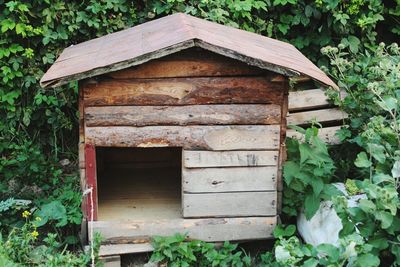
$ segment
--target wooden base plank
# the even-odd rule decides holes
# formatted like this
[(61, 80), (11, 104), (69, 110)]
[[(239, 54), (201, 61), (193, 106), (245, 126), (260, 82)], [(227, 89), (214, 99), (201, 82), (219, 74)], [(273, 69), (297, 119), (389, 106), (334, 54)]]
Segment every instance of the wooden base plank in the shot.
[(292, 113), (288, 115), (287, 120), (288, 125), (302, 125), (309, 124), (314, 120), (320, 123), (325, 123), (330, 122), (341, 121), (347, 118), (348, 116), (349, 115), (337, 108), (329, 108), (331, 109), (327, 109), (308, 111), (300, 112), (296, 113)]
[(192, 219), (184, 219), (180, 218), (169, 220), (158, 220), (146, 221), (134, 220), (127, 222), (105, 221), (97, 221), (89, 223), (89, 232), (92, 227), (94, 232), (99, 232), (105, 240), (103, 244), (148, 244), (152, 236), (170, 236), (179, 233), (188, 233), (187, 237), (191, 239), (197, 239), (209, 242), (216, 242), (228, 240), (235, 241), (272, 238), (272, 232), (277, 222), (277, 216), (270, 217), (254, 217), (232, 218), (214, 218)]
[(102, 261), (103, 265), (103, 267), (121, 267), (121, 257), (118, 255), (114, 255), (112, 256), (101, 256), (100, 260)]

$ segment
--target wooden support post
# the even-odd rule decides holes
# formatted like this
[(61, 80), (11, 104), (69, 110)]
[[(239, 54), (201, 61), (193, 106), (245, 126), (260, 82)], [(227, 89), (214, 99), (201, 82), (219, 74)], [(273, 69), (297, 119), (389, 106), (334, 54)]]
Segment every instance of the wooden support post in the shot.
[[(85, 144), (86, 178), (86, 184), (88, 189), (92, 189), (91, 193), (87, 194), (86, 199), (87, 215), (87, 219), (90, 220), (93, 218), (93, 220), (97, 220), (97, 202), (98, 204), (97, 195), (97, 188), (96, 165), (96, 156), (95, 147), (90, 144)], [(92, 213), (93, 210), (93, 215)]]

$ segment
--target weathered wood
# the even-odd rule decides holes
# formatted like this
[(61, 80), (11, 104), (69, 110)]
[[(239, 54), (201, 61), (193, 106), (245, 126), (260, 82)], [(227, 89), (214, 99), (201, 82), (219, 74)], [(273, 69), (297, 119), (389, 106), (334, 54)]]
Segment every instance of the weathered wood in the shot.
[(144, 244), (149, 242), (148, 240), (153, 236), (170, 236), (179, 233), (188, 233), (187, 237), (191, 239), (197, 239), (212, 242), (230, 240), (234, 241), (271, 238), (277, 219), (275, 215), (271, 217), (255, 217), (233, 218), (215, 218), (193, 219), (154, 220), (145, 221), (133, 220), (124, 222), (112, 221), (96, 221), (89, 224), (89, 231), (92, 226), (95, 233), (99, 232), (105, 240), (103, 243), (108, 244), (117, 244), (122, 242), (127, 243), (139, 244), (140, 243)]
[(287, 115), (289, 107), (289, 85), (288, 81), (284, 80), (282, 84), (283, 89), (284, 93), (284, 97), (282, 102), (281, 109), (280, 139), (279, 158), (278, 162), (277, 181), (277, 190), (282, 192), (283, 188), (283, 166), (284, 162), (286, 159), (286, 144), (285, 139), (286, 141), (287, 121)]
[(84, 169), (85, 167), (85, 151), (84, 153), (85, 148), (85, 144), (83, 143), (79, 143), (78, 149), (78, 153), (79, 167), (80, 169)]
[[(327, 143), (332, 145), (339, 144), (340, 142), (339, 138), (335, 135), (336, 133), (342, 126), (335, 126), (331, 127), (327, 127), (320, 129), (319, 130), (318, 135), (321, 139)], [(287, 132), (287, 136), (293, 138), (299, 139), (304, 141), (304, 135), (290, 128)]]
[(105, 245), (101, 245), (99, 251), (99, 256), (103, 256), (122, 255), (126, 254), (139, 253), (150, 252), (154, 250), (154, 249), (150, 243), (145, 243), (141, 244), (119, 244)]
[(121, 267), (121, 257), (118, 255), (115, 255), (111, 256), (102, 256), (100, 259), (100, 261), (104, 264), (101, 266), (106, 267)]
[(164, 125), (211, 125), (260, 124), (279, 124), (281, 120), (281, 115), (280, 106), (272, 104), (268, 105), (257, 104), (249, 105), (240, 105), (232, 104), (230, 105), (200, 105), (178, 106), (117, 106), (95, 107), (86, 107), (85, 112), (86, 124), (88, 127), (97, 126), (141, 126)]
[(210, 168), (182, 169), (182, 186), (185, 193), (226, 192), (255, 191), (270, 191), (276, 189), (276, 184), (277, 166), (273, 167), (258, 167)]
[(179, 53), (167, 56), (163, 58), (150, 61), (141, 65), (106, 74), (104, 75), (117, 79), (148, 78), (160, 78), (183, 77), (199, 77), (222, 76), (231, 76), (254, 75), (260, 74), (267, 71), (246, 64), (242, 62), (222, 56), (206, 51), (201, 51), (201, 53), (195, 49), (190, 49)]
[(283, 192), (281, 191), (279, 192), (278, 190), (277, 195), (277, 215), (280, 215), (282, 212), (282, 206), (283, 196)]
[(182, 147), (186, 149), (225, 150), (234, 150), (247, 149), (252, 150), (275, 149), (279, 148), (279, 125), (253, 126), (159, 126), (137, 127), (126, 127), (122, 126), (114, 127), (86, 127), (85, 132), (86, 143), (92, 144), (98, 146), (111, 147), (109, 146), (126, 147)]
[(288, 125), (301, 125), (308, 124), (315, 120), (320, 123), (325, 123), (329, 122), (340, 121), (347, 118), (349, 116), (338, 108), (331, 108), (329, 109), (318, 110), (293, 113), (289, 114), (287, 119)]
[(95, 147), (90, 144), (86, 144), (85, 146), (86, 172), (85, 177), (86, 175), (86, 183), (87, 189), (91, 189), (90, 193), (86, 194), (85, 198), (86, 200), (86, 213), (87, 211), (86, 217), (90, 220), (97, 220), (97, 205), (98, 201), (97, 194), (97, 188), (96, 165), (96, 158)]
[(261, 104), (266, 103), (279, 104), (282, 99), (282, 95), (280, 83), (270, 82), (268, 78), (260, 77), (227, 77), (223, 78), (180, 78), (158, 79), (141, 79), (123, 80), (109, 79), (96, 82), (88, 82), (83, 86), (84, 90), (85, 106), (107, 105), (179, 105), (202, 104), (228, 104), (232, 103)]
[(228, 167), (261, 166), (273, 166), (277, 164), (278, 156), (278, 151), (211, 151), (199, 151), (183, 150), (182, 154), (183, 164), (186, 168), (218, 167)]
[(296, 111), (310, 109), (325, 108), (331, 106), (331, 105), (328, 100), (328, 98), (325, 94), (325, 91), (321, 89), (314, 89), (310, 90), (294, 91), (289, 93), (289, 111)]
[(183, 217), (187, 218), (202, 217), (226, 217), (249, 216), (271, 216), (276, 215), (276, 200), (277, 196), (275, 191), (273, 192), (245, 192), (223, 193), (186, 194), (184, 192), (182, 203), (183, 213)]

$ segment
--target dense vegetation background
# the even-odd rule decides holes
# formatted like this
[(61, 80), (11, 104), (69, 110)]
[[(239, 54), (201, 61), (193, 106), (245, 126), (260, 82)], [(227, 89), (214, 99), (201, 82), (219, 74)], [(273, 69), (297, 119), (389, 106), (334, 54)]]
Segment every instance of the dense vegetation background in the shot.
[[(292, 43), (319, 66), (323, 66), (349, 95), (343, 102), (332, 93), (332, 99), (350, 114), (349, 126), (338, 132), (344, 145), (329, 149), (315, 137), (315, 130), (308, 131), (306, 144), (289, 141), (289, 163), (285, 168), (285, 212), (290, 220), (304, 206), (309, 217), (314, 213), (321, 199), (332, 199), (335, 194), (328, 184), (333, 181), (343, 181), (355, 192), (367, 192), (369, 199), (358, 209), (348, 209), (340, 196), (333, 199), (345, 227), (342, 233), (344, 239), (342, 248), (323, 248), (332, 260), (322, 263), (315, 253), (319, 253), (300, 244), (291, 227), (278, 229), (276, 250), (283, 253), (276, 264), (328, 264), (348, 263), (355, 264), (364, 255), (365, 266), (373, 266), (383, 259), (400, 263), (400, 229), (398, 190), (400, 171), (399, 124), (400, 82), (399, 47), (395, 44), (387, 46), (379, 42), (391, 43), (400, 40), (400, 1), (362, 0), (228, 0), (193, 0), (141, 1), (107, 0), (61, 1), (54, 0), (12, 1), (0, 0), (0, 198), (0, 225), (3, 236), (0, 255), (14, 253), (0, 260), (18, 262), (32, 265), (59, 266), (67, 257), (73, 267), (89, 260), (85, 255), (78, 258), (65, 252), (60, 257), (49, 251), (58, 251), (67, 244), (72, 246), (78, 243), (77, 233), (81, 218), (80, 205), (81, 195), (77, 170), (77, 140), (78, 136), (77, 83), (45, 91), (39, 85), (40, 78), (65, 47), (176, 12), (185, 13)], [(349, 248), (349, 244), (356, 248), (358, 257), (351, 253), (345, 258), (340, 258)], [(268, 263), (275, 256), (267, 254), (264, 259)], [(24, 209), (30, 212), (22, 216)], [(33, 249), (37, 256), (31, 256)]]

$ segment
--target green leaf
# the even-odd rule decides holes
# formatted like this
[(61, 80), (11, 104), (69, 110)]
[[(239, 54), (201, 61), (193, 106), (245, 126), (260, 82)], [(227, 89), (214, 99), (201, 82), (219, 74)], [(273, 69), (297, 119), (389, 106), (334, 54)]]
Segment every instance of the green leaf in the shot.
[(384, 229), (386, 229), (390, 227), (393, 221), (393, 215), (391, 213), (383, 211), (380, 211), (375, 213), (375, 218), (381, 222), (381, 227)]
[(384, 96), (383, 99), (383, 101), (377, 101), (378, 105), (383, 109), (386, 111), (390, 111), (389, 112), (393, 110), (397, 110), (398, 100), (396, 98), (389, 96)]
[(284, 178), (287, 185), (290, 185), (294, 177), (300, 172), (300, 168), (298, 164), (292, 161), (288, 161), (286, 162), (285, 162), (283, 170)]
[(310, 258), (304, 262), (302, 266), (305, 267), (314, 267), (318, 266), (318, 262), (319, 264), (318, 260), (317, 260), (313, 258)]
[(375, 267), (380, 266), (380, 261), (378, 257), (372, 254), (364, 254), (356, 258), (357, 266), (368, 267)]
[(378, 161), (380, 163), (384, 163), (386, 159), (385, 150), (385, 148), (381, 145), (377, 144), (373, 144), (369, 143), (368, 146), (368, 148), (371, 153), (372, 157)]
[(308, 194), (305, 199), (304, 206), (304, 212), (307, 220), (310, 220), (315, 214), (319, 208), (320, 204), (320, 200), (319, 197), (318, 197), (313, 194)]
[(319, 196), (324, 187), (324, 183), (321, 179), (317, 178), (316, 178), (312, 181), (311, 185), (313, 189), (313, 193), (317, 196)]
[(360, 41), (358, 38), (352, 35), (351, 35), (347, 38), (349, 43), (349, 47), (350, 49), (353, 53), (357, 53), (359, 49)]
[(338, 261), (340, 257), (340, 253), (339, 249), (335, 246), (331, 244), (322, 244), (318, 245), (316, 249), (317, 249), (318, 253), (320, 253), (329, 257), (331, 261), (336, 262), (334, 261)]
[(360, 168), (367, 168), (371, 166), (372, 164), (370, 160), (368, 158), (366, 153), (364, 152), (360, 152), (357, 156), (357, 157), (354, 163), (355, 165), (356, 166)]
[(373, 213), (376, 209), (376, 208), (375, 204), (371, 201), (367, 199), (361, 199), (359, 202), (359, 206), (361, 209), (362, 210), (367, 213)]
[(65, 206), (60, 202), (56, 200), (42, 206), (40, 208), (36, 213), (35, 211), (35, 216), (41, 218), (41, 220), (35, 222), (36, 226), (39, 227), (44, 225), (49, 221), (53, 220), (57, 222), (56, 226), (58, 227), (65, 226), (67, 223), (67, 212)]
[(400, 178), (400, 160), (397, 160), (394, 164), (392, 169), (391, 171), (393, 178)]

